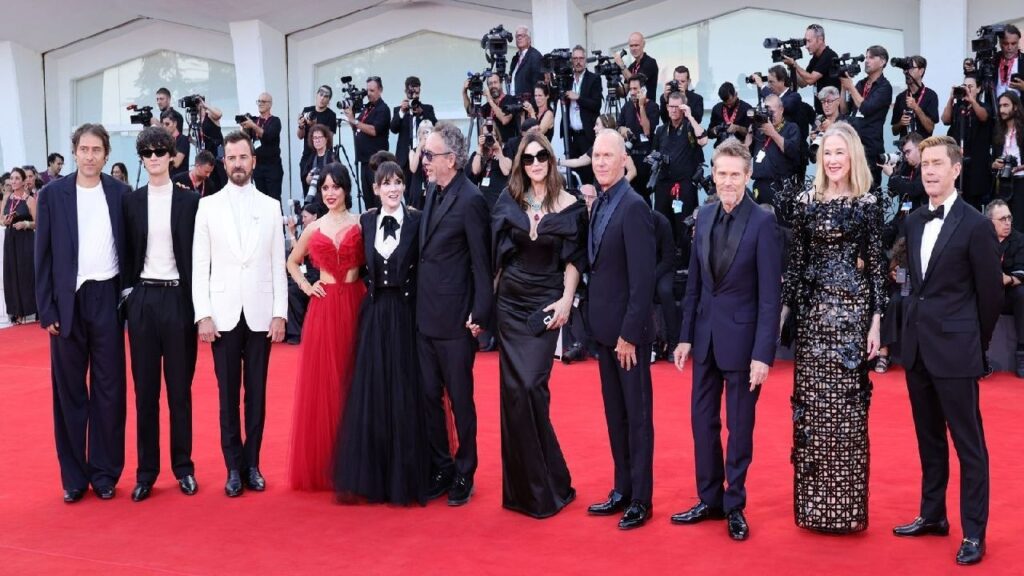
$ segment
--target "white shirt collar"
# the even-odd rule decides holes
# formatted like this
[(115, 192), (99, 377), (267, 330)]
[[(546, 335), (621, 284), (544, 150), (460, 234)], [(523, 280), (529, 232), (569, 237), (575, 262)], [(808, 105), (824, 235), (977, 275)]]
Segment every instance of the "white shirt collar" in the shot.
[(380, 211), (380, 215), (379, 220), (378, 227), (381, 228), (383, 227), (383, 221), (385, 216), (390, 216), (394, 217), (400, 227), (404, 222), (404, 208), (400, 205), (394, 213), (389, 213), (382, 207)]
[[(945, 207), (944, 210), (945, 215), (949, 214), (952, 208), (952, 207), (958, 196), (958, 192), (954, 190), (953, 192), (941, 205)], [(930, 198), (929, 201), (929, 209), (934, 210), (938, 208), (937, 206), (932, 206)]]
[(251, 194), (255, 191), (254, 187), (251, 181), (244, 186), (238, 186), (233, 183), (229, 181), (225, 186), (224, 189), (230, 193), (243, 196)]

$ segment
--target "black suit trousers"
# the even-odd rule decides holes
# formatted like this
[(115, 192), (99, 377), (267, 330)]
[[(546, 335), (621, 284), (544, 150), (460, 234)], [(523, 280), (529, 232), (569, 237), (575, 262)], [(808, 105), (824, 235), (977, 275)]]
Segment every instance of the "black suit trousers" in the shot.
[[(585, 128), (583, 131), (576, 131), (570, 130), (568, 141), (569, 153), (570, 158), (579, 158), (588, 152), (593, 145), (595, 140), (595, 134), (593, 130)], [(591, 165), (573, 169), (579, 176), (583, 184), (594, 184), (594, 176)]]
[(979, 387), (976, 379), (962, 378), (939, 378), (929, 373), (921, 361), (919, 354), (917, 363), (906, 374), (922, 469), (922, 494), (919, 515), (927, 520), (937, 520), (946, 517), (946, 489), (949, 477), (949, 453), (947, 437), (947, 426), (960, 462), (961, 485), (960, 504), (963, 535), (969, 538), (984, 538), (987, 524), (989, 507), (989, 460), (979, 406)]
[[(477, 419), (473, 394), (474, 390), (473, 367), (478, 346), (476, 341), (467, 330), (464, 337), (453, 339), (437, 339), (418, 334), (418, 351), (421, 373), (421, 384), (424, 392), (427, 430), (431, 461), (432, 472), (457, 473), (472, 481), (478, 464), (476, 439), (477, 433)], [(447, 391), (454, 416), (459, 445), (453, 463), (449, 445), (443, 403), (443, 391)]]
[[(243, 312), (237, 325), (230, 331), (222, 331), (220, 337), (213, 342), (212, 349), (219, 392), (221, 445), (227, 469), (243, 471), (249, 467), (258, 466), (265, 421), (266, 384), (271, 346), (267, 331), (253, 331), (248, 327)], [(242, 439), (240, 418), (241, 390), (244, 385), (245, 440)]]
[(131, 364), (136, 398), (137, 422), (137, 482), (154, 483), (160, 471), (159, 441), (160, 423), (161, 364), (167, 389), (167, 401), (170, 418), (170, 452), (172, 471), (177, 479), (195, 473), (192, 458), (192, 400), (191, 391), (197, 356), (197, 331), (192, 317), (186, 309), (184, 287), (155, 287), (138, 285), (132, 292), (128, 301), (128, 332)]
[(378, 197), (374, 194), (373, 187), (373, 174), (369, 167), (369, 162), (359, 162), (358, 166), (361, 185), (361, 197), (363, 201), (363, 212), (373, 208), (377, 208), (380, 206)]
[(627, 371), (619, 364), (614, 346), (598, 345), (600, 378), (606, 418), (614, 466), (614, 490), (628, 499), (638, 500), (649, 505), (652, 499), (653, 487), (653, 457), (654, 439), (652, 385), (650, 370), (651, 345), (647, 344), (635, 346), (637, 365)]
[(272, 162), (260, 163), (258, 162), (253, 172), (253, 183), (258, 190), (268, 196), (276, 200), (280, 201), (282, 194), (282, 188), (284, 172), (280, 160), (277, 160), (276, 164)]
[(124, 333), (118, 318), (117, 308), (119, 296), (117, 279), (103, 281), (87, 281), (76, 292), (72, 326), (60, 326), (61, 333), (70, 332), (67, 336), (50, 336), (55, 436), (63, 488), (84, 490), (89, 484), (96, 488), (116, 486), (124, 467), (126, 406), (126, 387)]

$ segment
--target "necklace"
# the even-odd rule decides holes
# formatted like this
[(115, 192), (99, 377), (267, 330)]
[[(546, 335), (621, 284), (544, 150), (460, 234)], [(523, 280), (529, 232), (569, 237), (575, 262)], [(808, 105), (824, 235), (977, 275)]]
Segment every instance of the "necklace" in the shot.
[(535, 201), (531, 194), (525, 194), (524, 197), (530, 209), (531, 209), (536, 213), (532, 216), (534, 221), (539, 221), (542, 210), (542, 203)]

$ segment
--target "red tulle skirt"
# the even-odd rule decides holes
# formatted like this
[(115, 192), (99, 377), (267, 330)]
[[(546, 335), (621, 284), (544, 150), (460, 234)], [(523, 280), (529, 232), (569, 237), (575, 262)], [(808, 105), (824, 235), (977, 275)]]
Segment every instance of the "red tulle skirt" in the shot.
[(354, 368), (356, 335), (360, 305), (367, 290), (361, 281), (324, 285), (326, 296), (322, 298), (312, 297), (309, 303), (302, 331), (299, 367), (295, 388), (291, 445), (288, 473), (290, 487), (297, 490), (332, 490), (333, 459), (339, 423), (349, 391)]

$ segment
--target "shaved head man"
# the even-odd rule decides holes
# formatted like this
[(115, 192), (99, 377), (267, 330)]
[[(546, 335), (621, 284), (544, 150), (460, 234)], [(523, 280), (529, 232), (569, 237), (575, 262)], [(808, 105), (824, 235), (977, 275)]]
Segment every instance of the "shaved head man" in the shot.
[(616, 63), (623, 69), (623, 75), (626, 82), (639, 73), (644, 75), (648, 98), (654, 100), (657, 88), (658, 78), (658, 64), (656, 60), (645, 52), (645, 38), (640, 32), (633, 32), (628, 39), (628, 50), (633, 60), (628, 66), (624, 63), (622, 51), (614, 55)]

